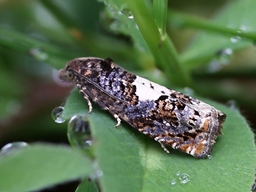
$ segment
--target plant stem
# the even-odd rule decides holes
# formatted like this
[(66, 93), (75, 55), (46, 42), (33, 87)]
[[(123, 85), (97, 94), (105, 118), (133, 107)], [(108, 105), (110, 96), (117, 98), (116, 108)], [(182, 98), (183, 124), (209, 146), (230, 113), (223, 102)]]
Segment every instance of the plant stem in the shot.
[[(179, 60), (178, 55), (174, 46), (172, 42), (167, 35), (161, 36), (157, 26), (149, 11), (146, 7), (143, 1), (133, 0), (125, 0), (130, 10), (134, 17), (135, 21), (139, 28), (144, 38), (156, 61), (156, 64), (163, 70), (171, 81), (177, 85), (184, 86), (190, 86), (191, 80), (187, 72), (181, 64)], [(167, 9), (167, 6), (164, 7)], [(157, 22), (160, 23), (160, 21)]]
[(154, 0), (153, 3), (153, 15), (157, 26), (162, 37), (163, 35), (163, 38), (166, 34), (166, 29), (167, 15), (168, 5), (168, 1), (166, 0)]

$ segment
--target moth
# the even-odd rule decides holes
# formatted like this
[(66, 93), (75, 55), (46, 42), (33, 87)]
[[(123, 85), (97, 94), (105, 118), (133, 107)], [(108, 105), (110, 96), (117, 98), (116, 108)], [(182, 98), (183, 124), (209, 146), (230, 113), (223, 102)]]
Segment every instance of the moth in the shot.
[(77, 58), (68, 62), (65, 68), (59, 71), (59, 78), (66, 82), (71, 82), (75, 84), (87, 102), (89, 109), (89, 114), (92, 110), (91, 100), (98, 104), (101, 108), (110, 112), (117, 121), (116, 127), (120, 125), (121, 120), (125, 121), (133, 127), (161, 144), (162, 148), (169, 154), (169, 150), (164, 146), (169, 146), (191, 155), (197, 158), (206, 158), (211, 154), (213, 145), (221, 132), (226, 115), (214, 107), (199, 100), (157, 84), (134, 74), (124, 69), (113, 63), (111, 59), (106, 59), (91, 57), (85, 57), (81, 58)]

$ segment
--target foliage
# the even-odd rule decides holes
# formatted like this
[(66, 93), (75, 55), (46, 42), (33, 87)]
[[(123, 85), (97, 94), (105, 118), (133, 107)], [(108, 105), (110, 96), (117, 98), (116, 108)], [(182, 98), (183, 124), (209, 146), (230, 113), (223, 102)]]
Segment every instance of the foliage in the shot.
[[(255, 151), (254, 136), (246, 121), (236, 107), (231, 108), (206, 99), (204, 97), (226, 101), (233, 98), (250, 111), (256, 111), (255, 93), (251, 92), (253, 80), (247, 80), (248, 84), (244, 85), (240, 78), (242, 75), (246, 77), (255, 76), (255, 58), (249, 54), (253, 47), (256, 37), (253, 33), (256, 29), (254, 8), (256, 4), (254, 0), (230, 1), (224, 5), (215, 3), (216, 9), (212, 9), (213, 16), (207, 15), (213, 19), (206, 19), (184, 11), (196, 3), (192, 1), (174, 5), (167, 1), (129, 0), (87, 1), (75, 2), (68, 0), (49, 1), (45, 0), (35, 1), (3, 1), (0, 10), (0, 72), (2, 80), (0, 86), (2, 91), (0, 105), (2, 136), (10, 127), (5, 119), (10, 116), (19, 114), (22, 119), (27, 118), (31, 129), (30, 133), (32, 138), (36, 135), (64, 132), (63, 126), (59, 128), (44, 119), (32, 121), (37, 111), (50, 103), (49, 99), (33, 102), (33, 97), (28, 96), (27, 105), (19, 104), (18, 100), (27, 94), (25, 81), (32, 82), (40, 76), (45, 80), (51, 78), (52, 68), (58, 69), (63, 68), (67, 60), (83, 56), (111, 57), (117, 63), (127, 69), (169, 87), (175, 87), (186, 93), (201, 99), (226, 113), (228, 118), (224, 126), (223, 135), (218, 138), (211, 159), (199, 160), (174, 150), (167, 155), (156, 142), (139, 133), (124, 122), (116, 130), (114, 118), (94, 105), (92, 114), (87, 114), (88, 107), (78, 91), (74, 90), (67, 99), (62, 117), (67, 120), (76, 115), (84, 116), (92, 133), (92, 147), (84, 148), (71, 142), (73, 148), (64, 145), (34, 144), (6, 155), (0, 155), (0, 191), (23, 191), (38, 190), (56, 184), (77, 179), (83, 180), (76, 191), (95, 191), (99, 188), (103, 191), (226, 191), (249, 191), (254, 181), (255, 165)], [(190, 181), (183, 185), (179, 178), (183, 172), (189, 176)], [(33, 93), (43, 89), (39, 81), (34, 81), (39, 90), (33, 89)], [(196, 94), (186, 92), (185, 86), (193, 88)], [(246, 60), (241, 55), (241, 50), (247, 53)], [(190, 41), (183, 42), (189, 37), (182, 34), (189, 33)], [(50, 93), (52, 99), (54, 93), (54, 87)], [(31, 111), (27, 111), (28, 106), (32, 106)], [(203, 3), (196, 6), (207, 6)], [(94, 180), (88, 182), (88, 177)]]

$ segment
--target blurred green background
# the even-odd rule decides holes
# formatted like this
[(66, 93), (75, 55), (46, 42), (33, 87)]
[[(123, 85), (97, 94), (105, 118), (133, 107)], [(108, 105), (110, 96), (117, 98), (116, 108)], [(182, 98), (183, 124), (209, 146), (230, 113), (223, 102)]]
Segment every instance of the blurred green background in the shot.
[[(105, 58), (110, 57), (118, 64), (142, 76), (149, 77), (153, 80), (165, 85), (176, 87), (181, 86), (168, 81), (168, 75), (164, 75), (155, 63), (150, 51), (140, 47), (140, 42), (134, 42), (134, 38), (129, 33), (125, 27), (116, 20), (111, 12), (111, 8), (104, 5), (103, 1), (89, 0), (85, 1), (59, 0), (52, 1), (46, 0), (0, 0), (0, 147), (12, 141), (24, 141), (28, 142), (39, 141), (45, 141), (57, 143), (68, 143), (66, 136), (67, 128), (66, 124), (56, 124), (51, 117), (51, 112), (54, 107), (62, 105), (73, 86), (64, 84), (58, 80), (57, 70), (64, 67), (66, 62), (76, 57), (83, 57), (92, 56)], [(210, 54), (202, 54), (194, 49), (198, 57), (193, 57), (193, 52), (190, 48), (195, 42), (196, 36), (205, 28), (192, 22), (181, 17), (177, 11), (206, 18), (218, 18), (218, 13), (227, 6), (227, 1), (221, 0), (214, 1), (204, 0), (180, 1), (174, 0), (169, 2), (170, 13), (168, 13), (167, 32), (173, 42), (177, 52), (181, 54), (181, 59), (193, 80), (191, 87), (195, 90), (196, 94), (222, 102), (233, 108), (238, 109), (246, 118), (251, 126), (255, 130), (256, 121), (255, 117), (256, 111), (256, 57), (254, 44), (255, 39), (251, 38), (249, 43), (237, 43), (242, 46), (234, 46), (225, 53), (221, 50), (209, 49)], [(244, 25), (236, 20), (241, 17), (239, 10), (229, 22), (231, 26), (245, 27), (251, 32), (255, 32), (256, 27), (252, 25), (247, 16), (242, 17)], [(240, 41), (240, 36), (231, 36), (231, 41)], [(253, 9), (243, 10), (241, 11), (253, 15)], [(217, 42), (205, 41), (205, 44), (213, 44)], [(123, 14), (130, 15), (123, 10)]]
[[(51, 112), (53, 108), (64, 103), (65, 99), (72, 87), (64, 85), (57, 78), (57, 69), (64, 67), (66, 61), (79, 56), (84, 56), (94, 54), (90, 49), (93, 39), (97, 39), (96, 31), (101, 30), (99, 19), (99, 13), (104, 5), (94, 1), (78, 1), (75, 3), (72, 1), (30, 1), (17, 0), (13, 1), (0, 1), (0, 67), (1, 86), (0, 105), (0, 137), (1, 145), (15, 140), (34, 141), (42, 141), (67, 142), (66, 135), (66, 126), (63, 124), (56, 124), (51, 117)], [(58, 18), (53, 12), (61, 12)], [(48, 60), (51, 60), (52, 65), (48, 65)], [(86, 38), (91, 39), (87, 42)], [(83, 43), (79, 42), (82, 38)], [(49, 49), (51, 53), (48, 54)]]

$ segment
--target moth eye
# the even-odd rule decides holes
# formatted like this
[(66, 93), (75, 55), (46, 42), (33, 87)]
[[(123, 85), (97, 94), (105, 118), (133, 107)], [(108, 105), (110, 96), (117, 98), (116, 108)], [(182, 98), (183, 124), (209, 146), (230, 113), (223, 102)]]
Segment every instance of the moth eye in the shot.
[(68, 71), (67, 70), (66, 76), (68, 80), (73, 80), (74, 75), (73, 74), (72, 72)]

